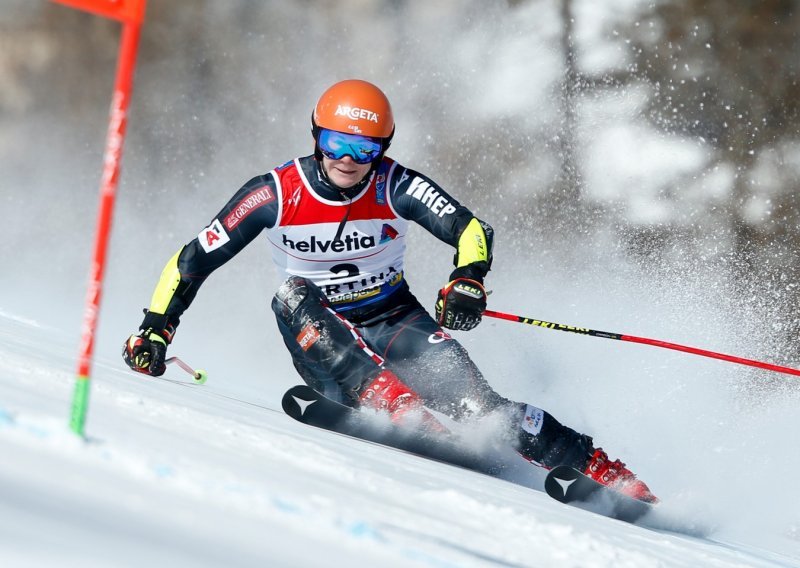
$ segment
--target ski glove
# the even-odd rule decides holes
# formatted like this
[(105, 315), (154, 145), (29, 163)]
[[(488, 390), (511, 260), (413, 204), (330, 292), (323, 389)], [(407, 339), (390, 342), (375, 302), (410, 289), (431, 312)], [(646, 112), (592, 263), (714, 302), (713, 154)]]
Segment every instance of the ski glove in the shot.
[(140, 333), (131, 335), (125, 343), (122, 355), (125, 362), (132, 370), (153, 376), (162, 376), (166, 369), (166, 355), (167, 347), (171, 341), (176, 328), (166, 323), (166, 316), (150, 312), (146, 312), (144, 321), (140, 329)]
[(442, 326), (449, 329), (467, 331), (472, 329), (478, 325), (487, 306), (486, 297), (486, 292), (479, 276), (475, 278), (466, 277), (461, 275), (470, 273), (462, 269), (456, 269), (451, 276), (451, 281), (439, 291), (437, 301), (435, 305), (435, 312), (437, 323)]

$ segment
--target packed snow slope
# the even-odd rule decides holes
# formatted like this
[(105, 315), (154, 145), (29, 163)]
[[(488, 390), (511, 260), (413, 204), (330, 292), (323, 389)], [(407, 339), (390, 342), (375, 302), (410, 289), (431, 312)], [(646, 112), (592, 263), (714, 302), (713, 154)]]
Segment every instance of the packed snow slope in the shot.
[[(339, 566), (467, 567), (472, 566), (711, 566), (800, 566), (800, 542), (789, 524), (770, 535), (737, 532), (738, 524), (715, 516), (713, 499), (723, 499), (741, 518), (763, 513), (740, 505), (734, 480), (750, 459), (732, 455), (726, 478), (715, 481), (728, 489), (699, 500), (703, 493), (672, 487), (668, 478), (693, 479), (691, 475), (651, 471), (648, 480), (665, 500), (657, 525), (669, 521), (678, 532), (626, 524), (559, 504), (540, 491), (382, 447), (307, 427), (282, 414), (278, 398), (254, 396), (234, 380), (212, 375), (202, 387), (173, 367), (162, 379), (147, 378), (124, 370), (119, 359), (100, 359), (95, 367), (87, 440), (79, 439), (67, 427), (73, 385), (74, 335), (25, 317), (6, 305), (0, 312), (0, 564), (6, 568), (45, 566)], [(757, 493), (781, 512), (786, 506), (780, 483), (794, 472), (776, 470)], [(703, 462), (670, 464), (705, 476)], [(754, 519), (747, 527), (770, 526), (770, 519)], [(701, 526), (710, 530), (702, 537), (691, 531)]]

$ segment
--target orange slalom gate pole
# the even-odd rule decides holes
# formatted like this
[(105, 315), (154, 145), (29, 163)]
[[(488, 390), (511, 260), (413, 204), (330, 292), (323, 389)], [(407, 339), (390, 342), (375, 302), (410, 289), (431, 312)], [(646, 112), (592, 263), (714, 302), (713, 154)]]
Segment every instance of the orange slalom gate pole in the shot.
[(141, 20), (124, 20), (122, 28), (115, 83), (111, 105), (100, 188), (100, 200), (95, 238), (93, 262), (90, 270), (81, 335), (76, 381), (71, 410), (70, 429), (83, 437), (88, 409), (90, 377), (98, 318), (101, 300), (108, 245), (110, 236), (116, 192), (118, 184), (123, 145), (127, 122), (127, 114), (132, 90), (134, 70), (140, 34)]

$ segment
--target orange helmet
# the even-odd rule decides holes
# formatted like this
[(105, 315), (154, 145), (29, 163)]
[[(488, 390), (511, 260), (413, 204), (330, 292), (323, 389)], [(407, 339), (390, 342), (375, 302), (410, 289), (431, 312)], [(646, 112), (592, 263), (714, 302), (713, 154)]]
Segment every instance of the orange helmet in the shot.
[(383, 139), (386, 148), (394, 132), (394, 122), (391, 106), (386, 96), (377, 86), (362, 80), (351, 79), (336, 83), (324, 92), (315, 106), (312, 118), (313, 133), (316, 140), (319, 128)]

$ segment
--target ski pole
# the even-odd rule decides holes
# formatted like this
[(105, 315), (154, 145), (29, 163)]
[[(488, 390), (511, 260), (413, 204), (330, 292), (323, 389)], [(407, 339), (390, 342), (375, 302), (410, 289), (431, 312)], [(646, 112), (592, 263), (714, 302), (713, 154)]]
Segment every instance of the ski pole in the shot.
[(491, 317), (530, 325), (545, 328), (591, 336), (643, 344), (669, 349), (764, 369), (791, 375), (800, 376), (800, 369), (792, 368), (716, 352), (654, 339), (639, 337), (618, 333), (601, 331), (551, 322), (490, 310), (485, 310), (484, 315)]
[(175, 364), (183, 370), (190, 374), (194, 379), (197, 384), (204, 384), (207, 380), (208, 376), (206, 371), (201, 369), (196, 370), (177, 357), (170, 357), (165, 360), (165, 364)]

